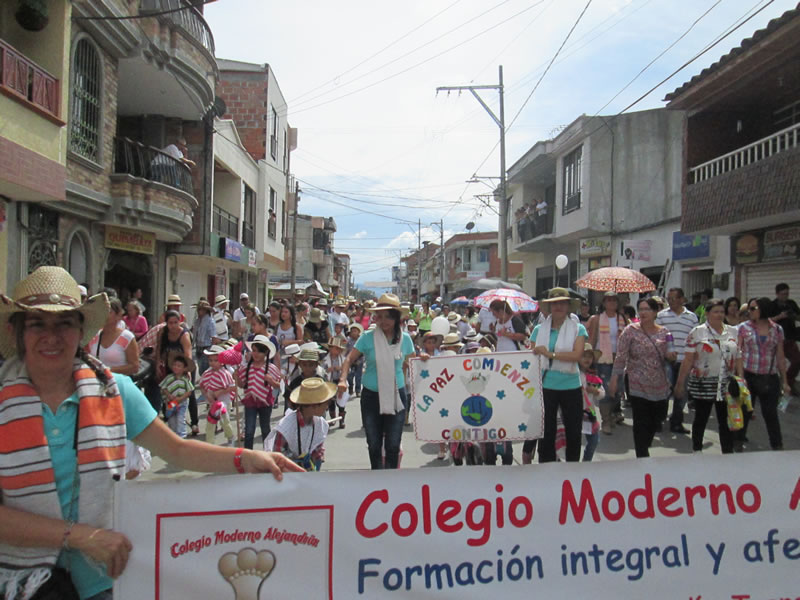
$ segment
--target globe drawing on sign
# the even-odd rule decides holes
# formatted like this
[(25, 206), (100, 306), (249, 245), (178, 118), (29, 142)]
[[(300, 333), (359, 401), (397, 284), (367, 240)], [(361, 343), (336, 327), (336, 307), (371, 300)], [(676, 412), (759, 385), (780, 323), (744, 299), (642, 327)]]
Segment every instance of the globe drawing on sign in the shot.
[(485, 397), (478, 395), (472, 395), (465, 400), (461, 406), (461, 415), (463, 419), (468, 425), (475, 426), (484, 426), (491, 418), (493, 409), (490, 401)]

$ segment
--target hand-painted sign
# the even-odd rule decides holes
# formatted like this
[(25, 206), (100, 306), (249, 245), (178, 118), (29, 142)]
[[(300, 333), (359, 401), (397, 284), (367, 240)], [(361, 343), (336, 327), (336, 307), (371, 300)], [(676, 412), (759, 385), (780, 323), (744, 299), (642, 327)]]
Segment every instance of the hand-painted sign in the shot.
[(155, 482), (120, 483), (116, 486), (114, 529), (128, 536), (133, 546), (125, 572), (115, 581), (114, 600), (201, 598), (231, 600), (301, 596), (305, 599), (401, 598), (517, 599), (561, 597), (644, 598), (660, 600), (711, 598), (795, 598), (798, 594), (797, 571), (800, 549), (797, 520), (800, 503), (799, 451), (769, 454), (770, 469), (763, 469), (764, 453), (754, 452), (731, 457), (718, 455), (579, 463), (555, 463), (523, 467), (449, 469), (444, 478), (440, 469), (304, 474), (287, 474), (279, 484), (270, 475), (213, 477)]
[(105, 225), (105, 237), (104, 244), (106, 248), (115, 249), (131, 252), (153, 255), (155, 250), (156, 237), (153, 233), (142, 231), (132, 230), (114, 226)]
[(699, 258), (708, 258), (710, 255), (710, 237), (707, 235), (685, 235), (678, 232), (673, 232), (672, 251), (672, 260), (683, 260)]
[(411, 401), (416, 439), (428, 441), (467, 441), (484, 442), (535, 439), (543, 436), (543, 415), (540, 372), (537, 358), (530, 352), (502, 352), (490, 354), (464, 354), (411, 361)]

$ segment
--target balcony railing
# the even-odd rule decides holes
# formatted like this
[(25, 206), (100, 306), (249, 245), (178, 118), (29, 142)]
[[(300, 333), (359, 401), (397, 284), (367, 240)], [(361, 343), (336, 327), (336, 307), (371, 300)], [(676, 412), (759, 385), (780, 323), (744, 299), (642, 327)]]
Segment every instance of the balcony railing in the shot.
[(516, 222), (517, 226), (518, 243), (523, 243), (545, 234), (549, 234), (553, 232), (553, 215), (552, 204), (548, 202), (548, 209), (546, 213), (540, 216), (533, 212), (524, 215), (518, 218)]
[(210, 28), (199, 11), (184, 0), (141, 0), (140, 13), (144, 14), (151, 13), (162, 13), (166, 11), (173, 11), (162, 15), (183, 29), (198, 42), (213, 56), (215, 55), (215, 44)]
[(37, 109), (57, 119), (59, 118), (59, 81), (4, 41), (0, 39), (0, 88), (5, 93), (15, 98), (31, 104)]
[(213, 231), (223, 237), (233, 239), (238, 241), (238, 236), (239, 218), (221, 208), (215, 205), (213, 208), (213, 222), (212, 227)]
[(800, 144), (800, 122), (755, 142), (690, 169), (689, 174), (689, 184), (695, 184), (765, 159), (775, 154), (795, 148)]
[(243, 222), (242, 227), (242, 244), (250, 248), (255, 248), (255, 238), (254, 227), (251, 223)]
[(188, 165), (158, 149), (127, 138), (115, 138), (115, 149), (114, 173), (121, 174), (126, 174), (167, 185), (194, 196), (191, 171)]

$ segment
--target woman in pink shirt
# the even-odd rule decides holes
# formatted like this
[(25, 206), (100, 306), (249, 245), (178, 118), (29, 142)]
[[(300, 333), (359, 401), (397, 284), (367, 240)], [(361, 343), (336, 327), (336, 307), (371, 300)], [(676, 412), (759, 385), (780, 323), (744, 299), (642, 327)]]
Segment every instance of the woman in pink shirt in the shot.
[(140, 312), (139, 305), (131, 299), (126, 306), (126, 314), (123, 320), (128, 330), (132, 332), (138, 341), (148, 330), (148, 324), (146, 319)]

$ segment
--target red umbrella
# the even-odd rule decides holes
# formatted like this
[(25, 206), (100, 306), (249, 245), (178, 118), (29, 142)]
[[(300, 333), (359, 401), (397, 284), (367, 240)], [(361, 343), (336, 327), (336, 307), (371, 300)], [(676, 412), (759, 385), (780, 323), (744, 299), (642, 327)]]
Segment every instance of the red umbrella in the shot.
[(656, 286), (649, 278), (640, 272), (624, 267), (603, 267), (590, 272), (575, 282), (578, 287), (599, 291), (610, 291), (619, 293), (630, 292), (646, 292), (655, 290)]

